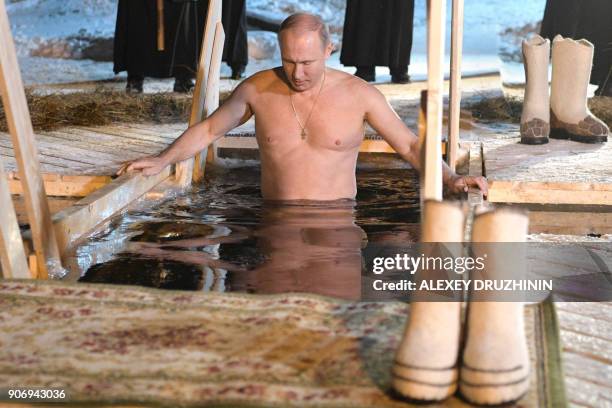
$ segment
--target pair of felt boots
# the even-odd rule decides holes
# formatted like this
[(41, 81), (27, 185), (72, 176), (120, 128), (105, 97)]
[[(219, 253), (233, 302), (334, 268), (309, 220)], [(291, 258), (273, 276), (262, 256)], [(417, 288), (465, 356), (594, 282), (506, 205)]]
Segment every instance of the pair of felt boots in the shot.
[(552, 52), (552, 77), (549, 96), (548, 70), (550, 54), (550, 41), (537, 35), (522, 42), (522, 48), (526, 78), (526, 84), (520, 128), (522, 144), (541, 144), (548, 143), (549, 137), (559, 139), (570, 139), (578, 142), (591, 143), (603, 143), (607, 141), (609, 129), (604, 123), (590, 112), (587, 106), (587, 92), (592, 65), (594, 46), (586, 40), (575, 40), (558, 35), (553, 39)]
[[(450, 302), (411, 302), (409, 317), (402, 340), (396, 355), (392, 374), (394, 391), (400, 396), (414, 402), (441, 401), (458, 391), (462, 397), (470, 402), (481, 405), (497, 405), (516, 401), (526, 393), (530, 379), (529, 361), (524, 323), (524, 304), (520, 302), (475, 301), (470, 297), (467, 306), (467, 316), (462, 326), (462, 303), (458, 301)], [(478, 255), (478, 246), (489, 248), (507, 248), (489, 244), (493, 242), (525, 242), (528, 226), (528, 218), (524, 213), (504, 208), (485, 212), (476, 216), (472, 225), (472, 238), (474, 255)], [(461, 207), (452, 203), (432, 201), (424, 203), (422, 242), (461, 242), (464, 236), (465, 218)], [(494, 279), (502, 268), (504, 273), (520, 273), (519, 268), (524, 267), (522, 259), (514, 259), (510, 263), (506, 257), (488, 253), (487, 276)]]

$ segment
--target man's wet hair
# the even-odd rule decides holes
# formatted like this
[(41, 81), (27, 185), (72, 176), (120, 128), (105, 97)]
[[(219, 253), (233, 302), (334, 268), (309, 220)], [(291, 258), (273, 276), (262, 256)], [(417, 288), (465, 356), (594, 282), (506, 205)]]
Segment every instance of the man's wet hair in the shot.
[(283, 31), (296, 28), (307, 31), (317, 31), (324, 47), (328, 45), (331, 41), (330, 36), (329, 29), (320, 16), (307, 13), (295, 13), (286, 18), (281, 24), (278, 34), (280, 38), (280, 35)]

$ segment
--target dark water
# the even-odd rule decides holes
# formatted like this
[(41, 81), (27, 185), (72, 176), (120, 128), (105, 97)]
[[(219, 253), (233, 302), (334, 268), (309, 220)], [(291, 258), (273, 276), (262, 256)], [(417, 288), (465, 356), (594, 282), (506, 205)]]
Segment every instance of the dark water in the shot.
[(359, 298), (362, 261), (361, 251), (368, 244), (413, 242), (417, 240), (419, 216), (417, 174), (408, 169), (361, 170), (357, 172), (358, 194), (356, 201), (274, 203), (261, 200), (258, 168), (245, 167), (210, 172), (204, 184), (181, 196), (168, 199), (145, 210), (132, 211), (113, 220), (108, 228), (78, 248), (75, 258), (81, 281), (90, 282), (137, 285), (170, 289), (255, 292), (254, 293), (309, 292), (346, 298)]

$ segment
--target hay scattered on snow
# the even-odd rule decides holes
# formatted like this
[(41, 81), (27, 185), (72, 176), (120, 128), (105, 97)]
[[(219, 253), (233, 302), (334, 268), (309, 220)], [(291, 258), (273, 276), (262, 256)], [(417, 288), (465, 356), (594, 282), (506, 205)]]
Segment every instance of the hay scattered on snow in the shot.
[[(99, 126), (115, 123), (137, 123), (141, 122), (168, 123), (188, 122), (192, 98), (188, 95), (179, 95), (172, 93), (164, 93), (133, 95), (120, 91), (99, 88), (92, 92), (82, 92), (62, 94), (39, 95), (27, 90), (26, 95), (34, 130), (53, 130), (68, 126)], [(497, 121), (519, 123), (522, 109), (522, 99), (514, 97), (484, 97), (475, 102), (467, 105), (467, 109), (471, 111), (474, 118), (485, 121)], [(612, 128), (612, 97), (592, 97), (588, 103), (592, 113)], [(0, 103), (0, 131), (7, 131), (6, 117)], [(228, 95), (222, 95), (221, 99), (225, 99)]]
[[(192, 99), (187, 96), (180, 96), (176, 94), (166, 93), (131, 95), (124, 92), (99, 88), (92, 92), (81, 92), (62, 94), (39, 95), (27, 90), (26, 95), (34, 130), (53, 130), (68, 126), (100, 126), (118, 122), (129, 123), (147, 122), (162, 123), (171, 123), (184, 122), (188, 120)], [(7, 131), (5, 112), (0, 106), (0, 131)]]
[(473, 117), (479, 120), (490, 121), (498, 121), (519, 123), (522, 107), (522, 100), (514, 97), (505, 97), (501, 96), (499, 97), (483, 98), (474, 103), (468, 104), (467, 109), (471, 111)]
[[(522, 99), (514, 97), (496, 97), (492, 98), (484, 98), (474, 103), (468, 105), (467, 109), (471, 111), (474, 118), (486, 121), (499, 121), (515, 123), (519, 123), (522, 110)], [(612, 97), (596, 96), (589, 99), (588, 104), (589, 108), (594, 115), (603, 121), (612, 129)]]
[(589, 108), (594, 115), (606, 123), (608, 127), (612, 129), (612, 97), (601, 96), (590, 98), (588, 104)]

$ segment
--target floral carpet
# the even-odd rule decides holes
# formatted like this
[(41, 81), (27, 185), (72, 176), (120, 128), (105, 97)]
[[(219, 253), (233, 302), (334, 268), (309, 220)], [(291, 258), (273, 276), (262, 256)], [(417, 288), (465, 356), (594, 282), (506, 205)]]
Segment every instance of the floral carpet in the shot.
[[(167, 406), (346, 407), (400, 407), (411, 406), (389, 397), (390, 369), (409, 308), (403, 303), (354, 303), (311, 295), (293, 294), (271, 296), (167, 291), (136, 287), (21, 280), (0, 280), (0, 400), (9, 401), (8, 390), (18, 388), (60, 389), (65, 391), (65, 399), (55, 401), (79, 406), (93, 404), (122, 404)], [(554, 310), (550, 303), (525, 307), (525, 317), (533, 368), (531, 389), (519, 404), (523, 406), (559, 406), (564, 396)], [(446, 401), (447, 406), (465, 406), (458, 398)]]

